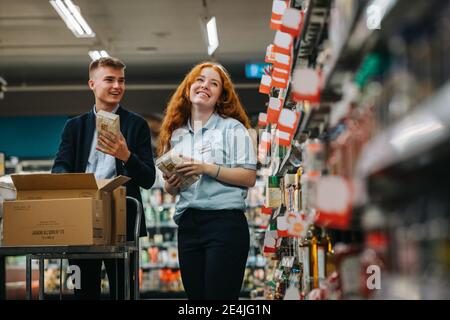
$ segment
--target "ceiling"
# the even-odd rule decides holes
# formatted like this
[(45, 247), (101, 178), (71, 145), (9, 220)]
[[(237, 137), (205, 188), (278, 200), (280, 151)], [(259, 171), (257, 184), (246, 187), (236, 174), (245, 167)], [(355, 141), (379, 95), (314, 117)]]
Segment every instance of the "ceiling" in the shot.
[(123, 103), (131, 109), (144, 114), (157, 114), (162, 112), (173, 90), (193, 64), (210, 58), (207, 53), (201, 27), (201, 16), (208, 14), (216, 16), (220, 45), (213, 58), (228, 68), (249, 113), (259, 111), (265, 99), (257, 91), (258, 81), (245, 79), (244, 67), (247, 62), (262, 62), (267, 45), (273, 40), (274, 32), (269, 29), (272, 0), (96, 0), (72, 0), (80, 8), (82, 14), (96, 34), (95, 38), (79, 39), (72, 34), (47, 0), (0, 0), (0, 75), (9, 83), (4, 99), (0, 100), (0, 115), (59, 114), (75, 114), (86, 111), (93, 104), (93, 98), (87, 87), (87, 67), (90, 61), (87, 51), (97, 49), (106, 49), (110, 55), (118, 57), (126, 63), (127, 91)]

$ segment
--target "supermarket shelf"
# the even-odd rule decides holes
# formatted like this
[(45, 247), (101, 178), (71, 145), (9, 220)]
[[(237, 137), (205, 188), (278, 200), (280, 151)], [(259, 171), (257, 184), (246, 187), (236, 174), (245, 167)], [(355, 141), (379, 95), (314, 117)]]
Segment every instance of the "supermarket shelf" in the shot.
[[(416, 107), (414, 112), (408, 115), (403, 119), (378, 135), (368, 143), (361, 156), (357, 168), (357, 176), (364, 179), (387, 170), (392, 167), (408, 161), (408, 169), (412, 170), (430, 163), (432, 156), (438, 153), (440, 157), (443, 150), (449, 149), (444, 146), (450, 144), (450, 112), (448, 112), (448, 103), (450, 100), (450, 81), (435, 94)], [(412, 165), (409, 160), (415, 162)]]
[[(442, 5), (442, 1), (436, 0), (416, 0), (412, 6), (411, 1), (403, 0), (370, 0), (366, 6), (361, 5), (356, 11), (355, 18), (347, 38), (337, 57), (331, 62), (331, 66), (324, 71), (324, 86), (322, 93), (326, 100), (333, 101), (340, 99), (343, 79), (349, 74), (353, 74), (358, 68), (367, 54), (397, 32), (413, 23), (415, 24), (419, 23), (428, 16), (431, 11), (436, 10), (437, 6)], [(377, 6), (381, 7), (380, 27), (371, 29), (367, 27), (369, 17), (365, 14), (370, 6)]]
[(290, 148), (287, 153), (283, 160), (282, 161), (280, 165), (280, 167), (277, 173), (278, 176), (283, 176), (288, 170), (290, 166), (289, 159), (291, 155), (292, 149), (293, 148)]
[[(298, 66), (304, 66), (309, 64), (309, 60), (312, 55), (316, 53), (315, 50), (317, 43), (320, 39), (325, 29), (325, 28), (330, 7), (330, 0), (310, 0), (305, 16), (304, 28), (294, 44), (293, 56), (294, 56), (292, 67), (292, 71)], [(290, 96), (291, 85), (291, 81), (289, 81), (288, 86), (285, 92), (283, 99), (287, 101), (286, 97)]]
[[(380, 40), (387, 37), (398, 30), (398, 25), (406, 25), (413, 21), (417, 22), (427, 15), (429, 11), (436, 7), (438, 1), (427, 1), (421, 0), (419, 6), (411, 6), (409, 1), (403, 0), (387, 0), (382, 3), (384, 14), (380, 22), (381, 26), (380, 30), (375, 29), (370, 31), (367, 27), (367, 17), (364, 13), (370, 5), (379, 4), (378, 0), (367, 1), (365, 6), (363, 1), (355, 11), (354, 20), (350, 27), (348, 37), (338, 56), (330, 69), (325, 75), (325, 85), (322, 94), (324, 102), (319, 109), (312, 109), (305, 117), (295, 134), (295, 139), (299, 139), (302, 133), (314, 130), (320, 134), (328, 119), (329, 106), (325, 105), (327, 101), (333, 101), (339, 98), (339, 91), (342, 85), (343, 76), (351, 70), (356, 70), (367, 53), (375, 48)], [(292, 167), (289, 161), (291, 154), (291, 148), (280, 165), (277, 175), (281, 176), (287, 173)], [(311, 10), (306, 18), (306, 22), (308, 27), (311, 20)], [(372, 152), (370, 163), (376, 162), (379, 157), (374, 157)], [(307, 28), (305, 28), (302, 38), (307, 37)], [(299, 50), (299, 59), (305, 51)], [(378, 152), (383, 153), (383, 148)], [(321, 5), (327, 5), (323, 1)], [(313, 0), (310, 4), (314, 4)], [(386, 138), (383, 141), (385, 144)]]
[[(330, 109), (329, 106), (323, 106), (319, 108), (312, 108), (307, 112), (303, 116), (301, 122), (296, 131), (293, 139), (302, 142), (301, 135), (308, 132), (308, 137), (315, 138), (323, 132), (326, 128), (328, 122), (329, 114)], [(291, 156), (292, 152), (292, 147), (288, 149), (288, 150), (280, 165), (276, 175), (281, 176), (285, 175), (289, 170), (293, 167), (289, 160)]]
[(333, 59), (328, 67), (324, 69), (324, 88), (322, 91), (322, 96), (332, 96), (339, 88), (342, 83), (343, 72), (345, 72), (353, 67), (355, 69), (354, 65), (361, 63), (353, 60), (354, 56), (358, 52), (353, 47), (349, 45), (349, 41), (354, 33), (355, 26), (363, 23), (363, 18), (361, 17), (363, 10), (362, 10), (364, 6), (362, 2), (353, 1), (353, 5), (358, 7), (354, 9), (353, 19), (349, 26), (349, 29), (342, 46), (336, 55), (331, 58)]
[[(300, 136), (303, 132), (307, 131), (311, 123), (315, 113), (317, 113), (316, 109), (311, 108), (310, 110), (305, 113), (302, 119), (300, 124), (297, 129), (293, 139), (296, 140), (300, 139)], [(283, 176), (292, 166), (289, 161), (292, 151), (292, 147), (291, 147), (281, 162), (280, 166), (276, 175), (281, 176)]]
[(305, 27), (304, 27), (294, 50), (297, 59), (294, 61), (293, 68), (294, 69), (297, 63), (308, 63), (308, 59), (314, 54), (318, 44), (325, 29), (330, 7), (330, 0), (310, 0), (308, 8), (305, 17)]
[[(292, 69), (293, 70), (298, 66), (304, 67), (309, 65), (309, 61), (314, 54), (317, 54), (316, 49), (326, 29), (331, 4), (331, 0), (310, 0), (306, 11), (304, 27), (294, 46), (294, 58)], [(306, 114), (295, 134), (295, 139), (298, 139), (300, 134), (307, 130), (310, 123), (311, 115), (312, 111)], [(288, 170), (288, 160), (291, 153), (291, 149), (289, 149), (279, 168), (274, 170), (273, 175), (279, 175)], [(290, 94), (291, 86), (289, 82), (285, 95), (287, 98)], [(288, 99), (284, 99), (286, 103)]]
[[(331, 0), (310, 0), (308, 6), (304, 19), (304, 27), (300, 35), (296, 40), (294, 45), (293, 54), (294, 59), (293, 60), (291, 73), (298, 66), (307, 66), (311, 57), (317, 53), (315, 50), (326, 28), (327, 19), (329, 14)], [(290, 96), (291, 86), (291, 81), (289, 81), (286, 90), (283, 90), (284, 94), (282, 98), (287, 102), (286, 97)]]

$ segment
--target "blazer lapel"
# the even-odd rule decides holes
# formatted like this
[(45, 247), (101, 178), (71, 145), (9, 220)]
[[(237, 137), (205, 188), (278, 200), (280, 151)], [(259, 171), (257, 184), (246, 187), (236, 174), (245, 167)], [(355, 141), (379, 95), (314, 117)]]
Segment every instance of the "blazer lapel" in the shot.
[[(121, 132), (128, 144), (127, 137), (125, 133), (125, 123), (126, 119), (125, 113), (123, 108), (119, 105), (119, 107), (116, 112), (117, 116), (118, 114), (120, 118), (120, 130)], [(116, 166), (116, 173), (118, 176), (124, 174), (124, 171), (122, 163), (119, 159), (116, 158), (115, 160)]]
[(119, 105), (119, 107), (116, 112), (117, 116), (118, 114), (120, 118), (120, 127), (122, 134), (124, 134), (124, 130), (126, 118), (126, 113), (122, 106)]
[(87, 166), (88, 158), (90, 153), (91, 147), (96, 125), (95, 120), (95, 116), (93, 110), (91, 110), (88, 114), (86, 122), (86, 129), (85, 127), (86, 133), (85, 138), (83, 142), (83, 155), (82, 162), (83, 160), (82, 167), (83, 171), (85, 171)]

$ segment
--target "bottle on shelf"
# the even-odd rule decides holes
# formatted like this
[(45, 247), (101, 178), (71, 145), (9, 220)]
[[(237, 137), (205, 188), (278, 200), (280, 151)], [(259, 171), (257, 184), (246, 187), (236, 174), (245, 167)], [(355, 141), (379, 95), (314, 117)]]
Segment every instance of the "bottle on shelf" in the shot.
[(333, 246), (331, 238), (329, 234), (324, 227), (322, 230), (322, 242), (325, 249), (325, 276), (327, 277), (331, 276), (335, 269), (334, 253)]
[(311, 246), (311, 235), (308, 231), (305, 238), (299, 241), (298, 251), (298, 255), (302, 271), (301, 291), (303, 297), (307, 295), (311, 289), (311, 278), (310, 280), (311, 274), (310, 254)]
[(295, 181), (294, 201), (294, 205), (295, 211), (300, 212), (302, 209), (302, 197), (301, 180), (303, 171), (303, 167), (299, 167), (296, 172)]
[[(318, 238), (315, 226), (312, 223), (307, 233), (309, 234), (308, 237), (310, 240), (310, 266), (312, 282), (312, 288), (319, 288), (319, 270), (321, 270), (320, 264), (323, 264), (324, 260), (323, 252), (323, 248), (319, 249), (319, 238)], [(321, 254), (318, 253), (320, 249)]]

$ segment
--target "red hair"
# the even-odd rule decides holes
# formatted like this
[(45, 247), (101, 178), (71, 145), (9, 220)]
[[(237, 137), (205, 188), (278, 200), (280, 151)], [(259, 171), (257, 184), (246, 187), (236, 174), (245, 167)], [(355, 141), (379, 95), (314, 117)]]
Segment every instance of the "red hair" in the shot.
[(239, 99), (229, 75), (221, 65), (211, 62), (203, 62), (193, 67), (173, 94), (167, 106), (161, 128), (159, 139), (159, 144), (157, 152), (159, 156), (170, 149), (170, 138), (175, 130), (185, 125), (191, 115), (191, 109), (192, 105), (190, 99), (189, 94), (191, 86), (204, 68), (211, 68), (217, 72), (220, 76), (223, 84), (223, 88), (222, 93), (215, 107), (215, 111), (221, 116), (225, 118), (230, 117), (240, 121), (247, 129), (250, 128), (250, 121)]

